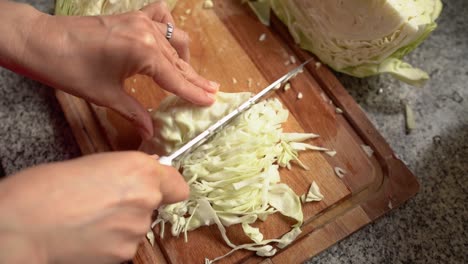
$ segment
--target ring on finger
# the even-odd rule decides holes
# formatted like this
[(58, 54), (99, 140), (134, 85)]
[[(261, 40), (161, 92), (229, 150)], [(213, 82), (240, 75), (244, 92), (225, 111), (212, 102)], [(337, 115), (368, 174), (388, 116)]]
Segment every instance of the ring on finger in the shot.
[(168, 40), (170, 40), (172, 37), (174, 31), (174, 27), (172, 23), (167, 23), (166, 38)]

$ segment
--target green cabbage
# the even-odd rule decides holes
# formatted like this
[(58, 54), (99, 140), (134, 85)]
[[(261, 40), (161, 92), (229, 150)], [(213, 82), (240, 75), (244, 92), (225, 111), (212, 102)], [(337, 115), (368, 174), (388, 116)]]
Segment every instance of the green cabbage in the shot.
[[(117, 14), (140, 9), (146, 5), (150, 3), (157, 1), (155, 0), (56, 0), (55, 13), (57, 15), (83, 16), (106, 15)], [(171, 9), (175, 6), (177, 0), (165, 0), (168, 4)]]
[(217, 94), (217, 100), (211, 107), (196, 107), (191, 103), (176, 96), (170, 96), (164, 99), (159, 106), (157, 111), (153, 113), (154, 126), (155, 136), (149, 141), (142, 145), (143, 151), (152, 151), (166, 155), (181, 147), (185, 143), (209, 127), (213, 121), (218, 120), (227, 113), (233, 111), (236, 107), (250, 98), (251, 93), (247, 92), (243, 93), (238, 93), (235, 95), (221, 92)]
[[(176, 236), (183, 234), (187, 240), (187, 232), (208, 225), (217, 225), (225, 242), (233, 249), (226, 256), (239, 249), (255, 251), (258, 256), (270, 256), (276, 254), (276, 249), (269, 243), (276, 243), (279, 248), (285, 247), (299, 235), (303, 219), (301, 201), (298, 195), (287, 185), (280, 182), (279, 167), (291, 168), (291, 162), (295, 162), (300, 166), (307, 168), (299, 159), (298, 151), (308, 150), (329, 151), (327, 149), (300, 142), (319, 137), (312, 133), (284, 133), (281, 126), (288, 119), (288, 112), (277, 99), (270, 99), (256, 104), (236, 118), (232, 123), (218, 132), (206, 143), (176, 161), (176, 165), (181, 171), (190, 188), (190, 196), (188, 200), (173, 204), (161, 206), (158, 210), (158, 217), (153, 225), (160, 224), (160, 235), (164, 236), (166, 223), (171, 224), (171, 235)], [(210, 126), (214, 122), (233, 110), (250, 97), (251, 93), (227, 93), (219, 92), (215, 103), (208, 107), (196, 106), (176, 96), (169, 96), (161, 104), (158, 110), (152, 113), (155, 138), (142, 143), (140, 150), (153, 154), (165, 155), (175, 150)], [(252, 226), (257, 220), (266, 221), (268, 216), (277, 212), (296, 221), (291, 230), (280, 238), (265, 240), (259, 229)], [(241, 223), (243, 230), (253, 243), (242, 245), (235, 245), (227, 238), (225, 227)], [(211, 264), (225, 256), (206, 262)]]
[(435, 21), (442, 9), (442, 4), (440, 0), (316, 0), (292, 0), (288, 1), (274, 0), (260, 0), (248, 2), (263, 23), (268, 24), (270, 17), (270, 9), (286, 24), (295, 41), (304, 49), (312, 52), (323, 62), (338, 71), (358, 77), (364, 77), (382, 73), (388, 73), (405, 82), (414, 85), (422, 85), (429, 77), (425, 72), (401, 61), (402, 57), (417, 47), (436, 27)]

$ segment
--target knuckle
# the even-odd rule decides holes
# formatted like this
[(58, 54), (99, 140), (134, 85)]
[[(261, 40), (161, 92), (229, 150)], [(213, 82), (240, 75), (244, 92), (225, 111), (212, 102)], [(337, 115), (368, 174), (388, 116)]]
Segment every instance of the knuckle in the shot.
[[(147, 67), (147, 71), (153, 78), (156, 83), (158, 83), (158, 80), (162, 79), (164, 74), (162, 67), (163, 66), (158, 63), (154, 63), (153, 61), (151, 61), (149, 62), (150, 66)], [(167, 87), (163, 87), (164, 89)]]
[(134, 16), (135, 21), (139, 22), (140, 21), (144, 21), (148, 19), (149, 19), (147, 15), (147, 14), (140, 10), (138, 10), (133, 13), (133, 18)]
[(145, 32), (141, 32), (138, 36), (138, 43), (139, 43), (143, 46), (149, 48), (153, 47), (153, 46), (156, 42), (156, 41), (153, 34), (149, 31), (143, 31)]
[(189, 50), (190, 40), (189, 34), (184, 31), (178, 31), (177, 34), (177, 38), (173, 39), (175, 40), (170, 43), (178, 50), (180, 51)]
[(129, 23), (129, 27), (130, 29), (128, 38), (131, 41), (131, 45), (136, 47), (134, 50), (144, 49), (146, 53), (148, 48), (153, 48), (156, 43), (156, 39), (154, 35), (154, 26), (149, 18), (140, 11), (136, 11), (133, 15)]
[(179, 57), (177, 50), (171, 46), (168, 51), (169, 55), (171, 58), (178, 59)]
[(177, 67), (182, 74), (186, 77), (193, 75), (195, 73), (194, 71), (188, 63), (181, 59), (178, 59), (177, 62)]
[(190, 41), (190, 37), (188, 33), (184, 31), (181, 31), (181, 41), (182, 45), (187, 46), (188, 48)]
[(132, 18), (131, 22), (136, 28), (141, 29), (150, 29), (153, 27), (153, 23), (152, 21), (144, 12), (140, 11), (136, 11), (132, 14)]

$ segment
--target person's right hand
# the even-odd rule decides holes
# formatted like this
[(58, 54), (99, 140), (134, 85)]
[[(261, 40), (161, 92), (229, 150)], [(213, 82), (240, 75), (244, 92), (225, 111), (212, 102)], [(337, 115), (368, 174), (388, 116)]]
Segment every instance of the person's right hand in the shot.
[[(186, 199), (189, 192), (188, 187), (181, 175), (174, 168), (160, 165), (153, 157), (137, 152), (120, 152), (107, 154), (96, 154), (70, 161), (38, 166), (11, 176), (0, 183), (0, 243), (1, 247), (0, 262), (11, 263), (41, 263), (40, 260), (45, 263), (116, 263), (132, 258), (139, 243), (150, 228), (151, 214), (160, 204), (172, 203)], [(32, 256), (35, 261), (31, 262), (27, 258)]]

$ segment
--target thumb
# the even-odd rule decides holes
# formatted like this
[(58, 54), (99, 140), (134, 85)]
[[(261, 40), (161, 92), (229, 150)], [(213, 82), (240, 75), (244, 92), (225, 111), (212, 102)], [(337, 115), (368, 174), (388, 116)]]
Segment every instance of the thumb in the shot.
[(160, 165), (164, 173), (160, 173), (160, 191), (162, 195), (162, 200), (161, 204), (170, 204), (182, 201), (188, 199), (189, 195), (189, 187), (181, 174), (174, 168), (170, 166)]
[(153, 135), (153, 127), (150, 115), (146, 110), (136, 99), (129, 95), (125, 91), (118, 89), (120, 90), (115, 91), (114, 98), (112, 102), (111, 108), (116, 111), (129, 121), (133, 123), (138, 130), (140, 135), (142, 139), (146, 140), (150, 139)]

